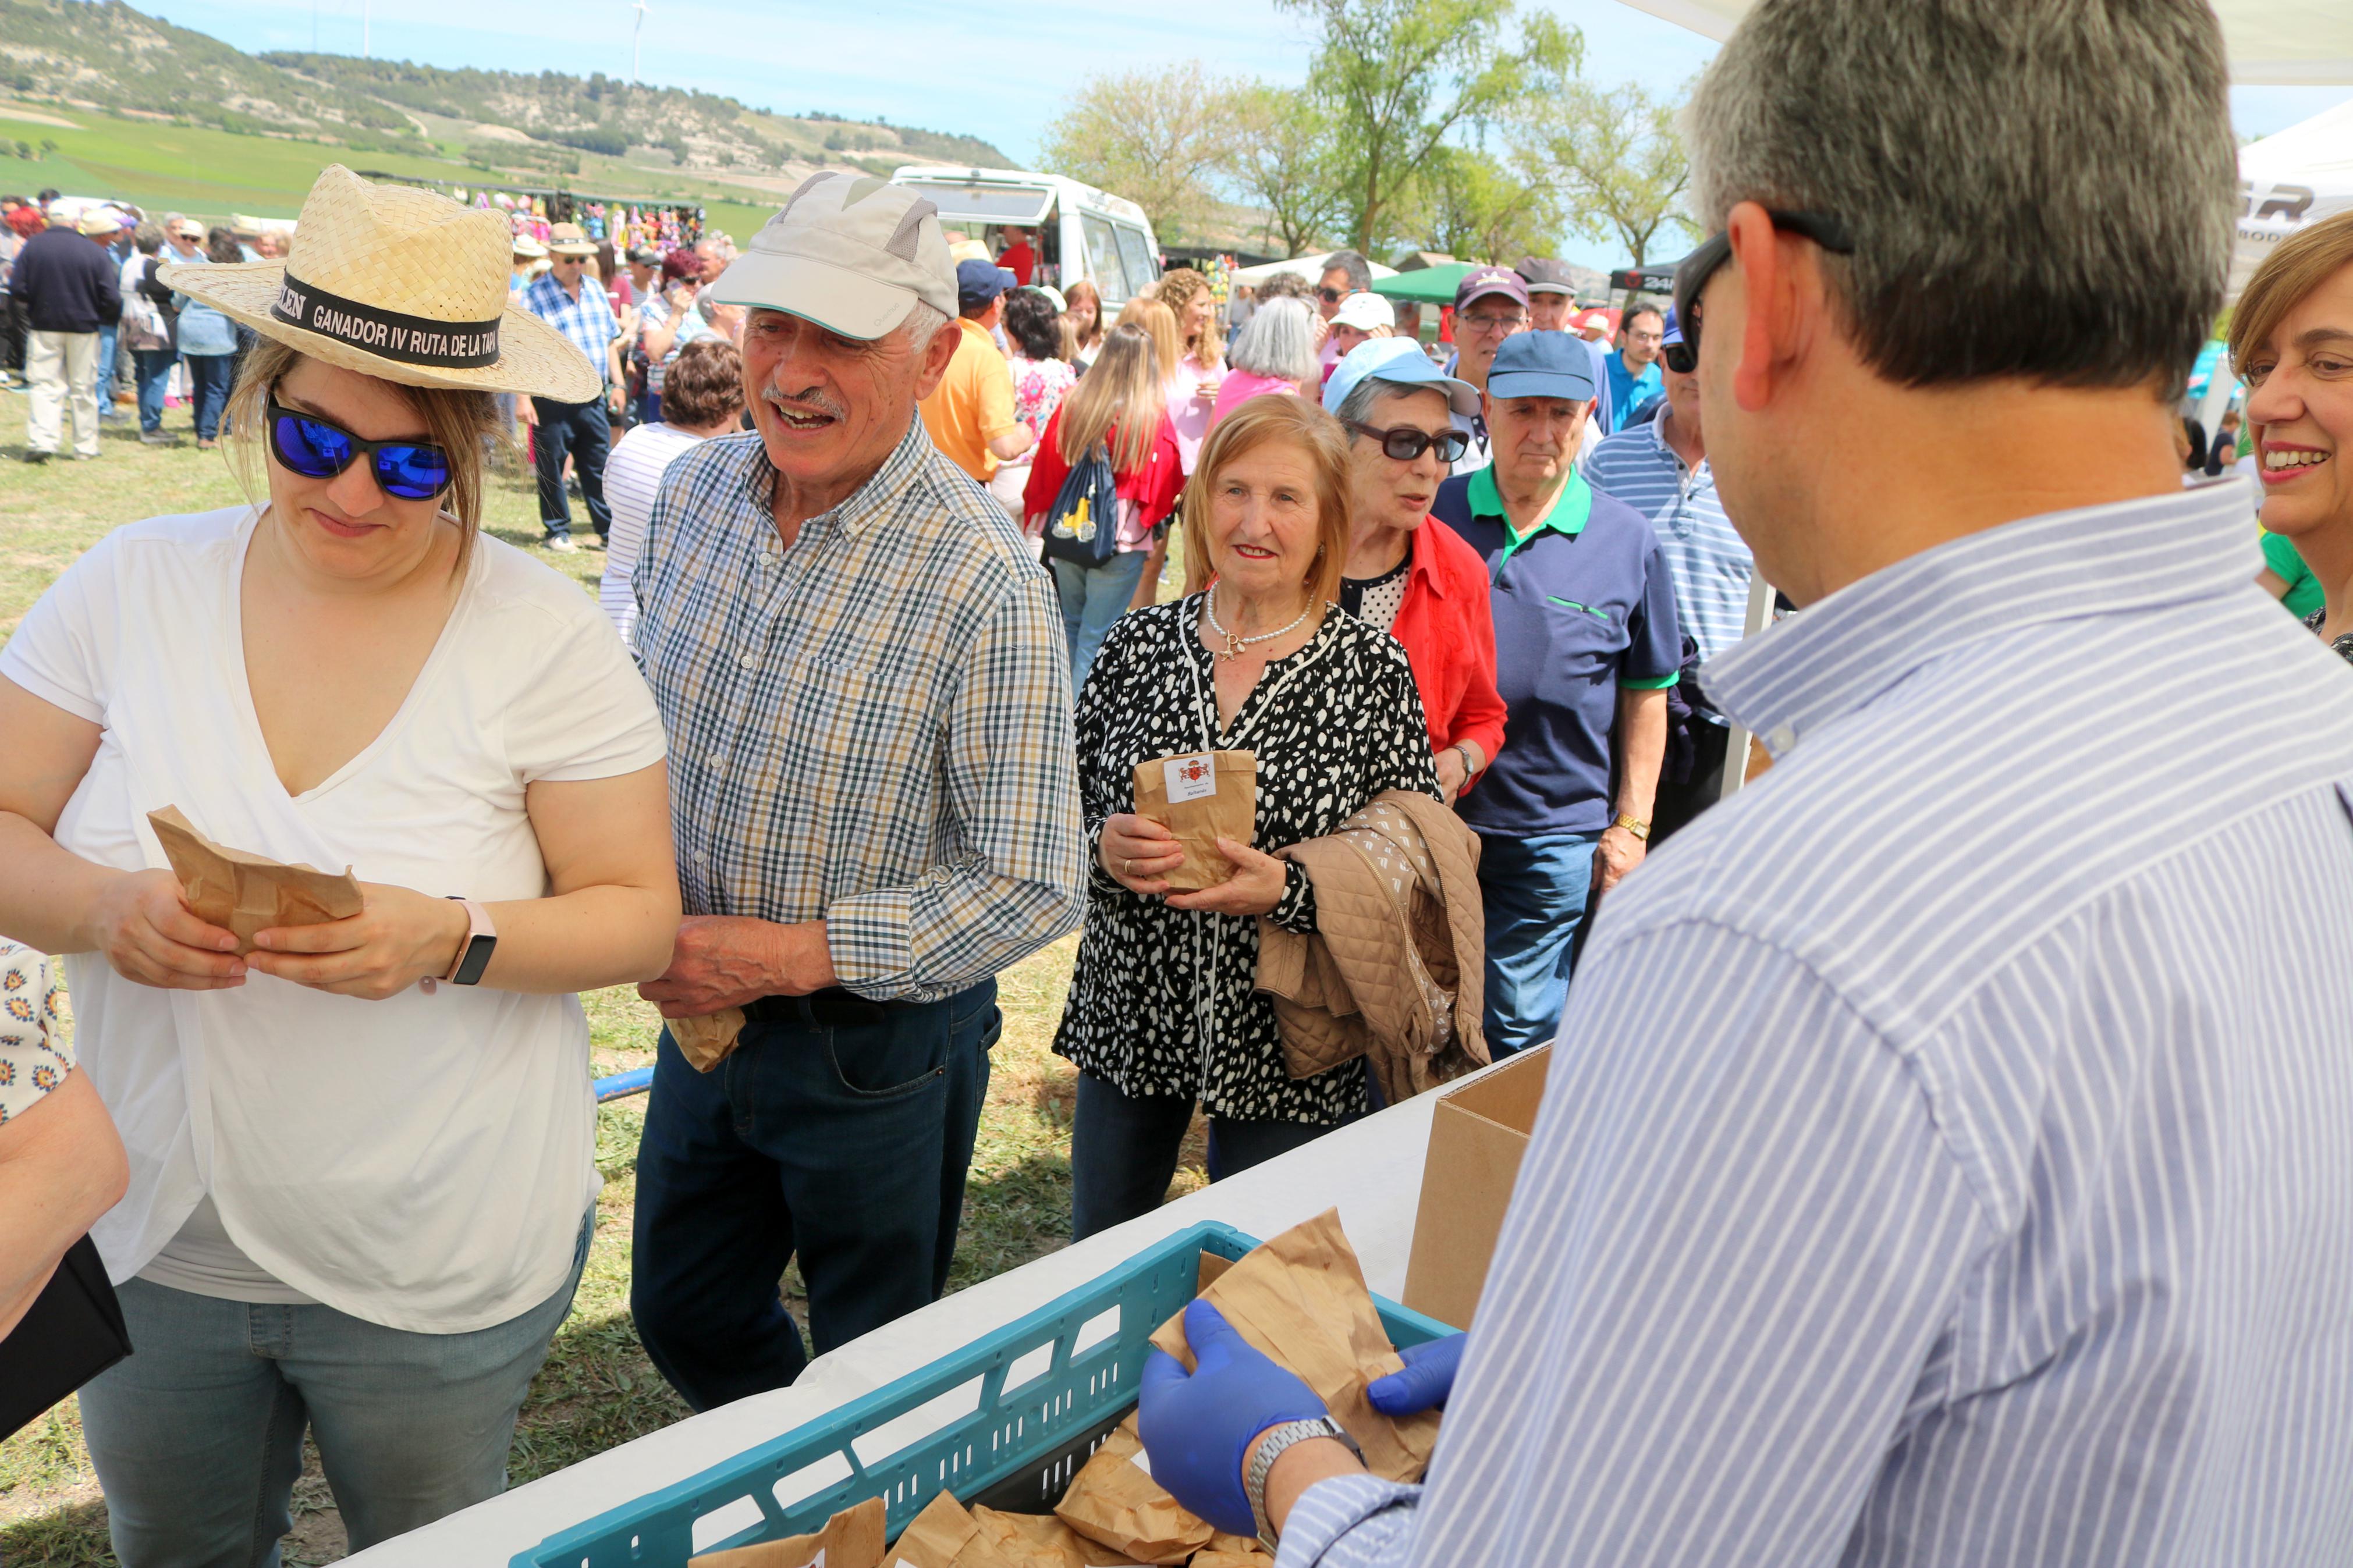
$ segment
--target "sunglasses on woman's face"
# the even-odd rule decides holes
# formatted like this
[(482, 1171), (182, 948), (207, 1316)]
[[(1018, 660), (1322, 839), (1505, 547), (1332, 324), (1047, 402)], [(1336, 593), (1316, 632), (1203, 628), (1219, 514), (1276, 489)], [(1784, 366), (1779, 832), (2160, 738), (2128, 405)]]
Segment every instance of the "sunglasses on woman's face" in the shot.
[(1351, 421), (1347, 427), (1356, 433), (1377, 440), (1385, 456), (1398, 461), (1415, 461), (1433, 447), (1437, 447), (1440, 459), (1450, 464), (1460, 458), (1467, 448), (1468, 437), (1463, 432), (1451, 429), (1436, 436), (1417, 428), (1405, 426), (1383, 429)]
[(422, 500), (438, 497), (450, 484), (453, 471), (447, 453), (438, 446), (408, 439), (368, 441), (318, 416), (286, 408), (272, 393), (267, 409), (269, 445), (277, 460), (293, 473), (311, 479), (329, 479), (340, 474), (363, 455), (369, 458), (372, 476), (386, 495), (403, 500)]
[[(1702, 244), (1678, 265), (1673, 288), (1674, 307), (1682, 342), (1665, 345), (1660, 354), (1666, 368), (1680, 374), (1696, 371), (1702, 317), (1701, 295), (1714, 274), (1731, 257), (1728, 233), (1720, 232)], [(1828, 252), (1851, 255), (1854, 247), (1841, 219), (1829, 214), (1767, 209), (1767, 216), (1776, 229), (1799, 234)]]

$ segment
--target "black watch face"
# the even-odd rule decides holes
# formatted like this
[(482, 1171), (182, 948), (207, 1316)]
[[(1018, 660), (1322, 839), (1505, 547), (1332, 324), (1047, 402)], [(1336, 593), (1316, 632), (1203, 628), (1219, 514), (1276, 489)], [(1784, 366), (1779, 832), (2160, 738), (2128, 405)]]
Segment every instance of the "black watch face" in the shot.
[(479, 934), (470, 939), (466, 953), (453, 978), (455, 984), (470, 985), (478, 983), (491, 958), (496, 943), (495, 935)]

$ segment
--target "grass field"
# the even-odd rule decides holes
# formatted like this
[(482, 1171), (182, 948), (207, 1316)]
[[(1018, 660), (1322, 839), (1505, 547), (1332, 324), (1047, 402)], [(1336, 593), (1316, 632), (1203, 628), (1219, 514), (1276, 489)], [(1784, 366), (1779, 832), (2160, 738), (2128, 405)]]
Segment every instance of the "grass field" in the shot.
[[(152, 211), (178, 210), (210, 220), (238, 213), (268, 217), (293, 217), (322, 168), (331, 163), (467, 184), (499, 177), (456, 161), (227, 132), (204, 127), (156, 123), (42, 104), (38, 121), (10, 118), (10, 105), (0, 101), (0, 142), (56, 142), (58, 151), (37, 160), (0, 159), (0, 191), (29, 196), (42, 187), (55, 187), (69, 195), (121, 198)], [(709, 222), (744, 244), (775, 209), (759, 204), (756, 193), (583, 153), (581, 174), (566, 177), (567, 188), (617, 195), (677, 197), (705, 204)], [(73, 121), (71, 129), (48, 121)], [(519, 183), (546, 184), (536, 177)]]
[[(1067, 1237), (1072, 1070), (1049, 1051), (1077, 943), (1068, 938), (999, 977), (1005, 1023), (976, 1149), (951, 1291), (1061, 1247)], [(599, 1200), (595, 1240), (575, 1306), (527, 1399), (510, 1467), (518, 1484), (680, 1419), (686, 1412), (643, 1356), (627, 1308), (635, 1156), (644, 1101), (608, 1104), (598, 1112), (598, 1163), (607, 1183)], [(60, 571), (112, 527), (150, 515), (234, 504), (242, 498), (221, 453), (141, 446), (133, 424), (106, 426), (100, 461), (21, 465), (26, 406), (22, 395), (0, 391), (0, 641)], [(12, 1568), (111, 1563), (101, 1502), (71, 1400), (0, 1447), (0, 1559)], [(652, 1010), (624, 987), (586, 996), (596, 1073), (650, 1064), (657, 1029)], [(491, 488), (488, 531), (533, 552), (593, 594), (603, 557), (592, 550), (565, 556), (537, 551), (536, 508), (527, 483), (512, 472)], [(329, 1563), (343, 1555), (343, 1531), (312, 1453), (296, 1493), (297, 1525), (285, 1548), (289, 1563)], [(1173, 1191), (1189, 1191), (1206, 1180), (1198, 1122)], [(165, 428), (186, 437), (189, 415), (173, 409)]]

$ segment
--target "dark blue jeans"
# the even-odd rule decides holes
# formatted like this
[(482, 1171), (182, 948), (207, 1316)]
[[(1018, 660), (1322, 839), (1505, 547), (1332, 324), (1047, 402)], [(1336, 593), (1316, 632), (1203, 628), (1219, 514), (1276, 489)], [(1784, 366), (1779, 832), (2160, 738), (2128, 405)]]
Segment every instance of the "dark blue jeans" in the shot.
[(1482, 832), (1479, 871), (1485, 925), (1483, 1031), (1494, 1059), (1552, 1042), (1563, 1012), (1579, 932), (1590, 897), (1592, 863), (1599, 834), (1567, 833), (1524, 836)]
[[(1131, 1097), (1110, 1082), (1082, 1070), (1079, 1076), (1072, 1139), (1072, 1237), (1074, 1241), (1157, 1209), (1166, 1199), (1196, 1103), (1190, 1097)], [(1211, 1181), (1218, 1181), (1313, 1142), (1338, 1124), (1210, 1117), (1207, 1162)]]
[(534, 396), (533, 401), (538, 423), (533, 440), (539, 506), (547, 540), (570, 537), (571, 516), (562, 471), (567, 453), (571, 456), (592, 525), (600, 540), (609, 533), (611, 514), (604, 494), (603, 476), (611, 444), (611, 428), (606, 405), (601, 396), (581, 404), (566, 404)]
[(190, 354), (183, 356), (188, 372), (196, 432), (200, 439), (216, 439), (219, 434), (231, 385), (234, 355), (227, 353)]
[(170, 374), (178, 357), (172, 349), (132, 350), (135, 363), (139, 414), (142, 432), (156, 432), (162, 429)]
[(938, 1299), (947, 1279), (988, 1071), (988, 1054), (1002, 1028), (992, 979), (934, 1004), (881, 1005), (836, 991), (804, 999), (771, 998), (754, 1005), (737, 1049), (708, 1075), (696, 1072), (664, 1030), (638, 1152), (631, 1303), (639, 1335), (657, 1368), (698, 1411), (791, 1384), (809, 1357), (777, 1290), (784, 1267), (797, 1253), (808, 1293), (810, 1337), (818, 1355)]

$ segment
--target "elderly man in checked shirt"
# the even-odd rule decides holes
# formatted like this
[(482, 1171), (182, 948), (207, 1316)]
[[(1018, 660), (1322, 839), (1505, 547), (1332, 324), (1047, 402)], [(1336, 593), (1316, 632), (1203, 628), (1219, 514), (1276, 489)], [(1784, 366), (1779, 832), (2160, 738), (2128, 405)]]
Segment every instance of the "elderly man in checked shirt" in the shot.
[(635, 575), (638, 656), (670, 736), (676, 840), (687, 912), (670, 972), (640, 990), (671, 1019), (744, 1009), (740, 1045), (708, 1072), (697, 1072), (665, 1031), (639, 1152), (632, 1300), (639, 1333), (664, 1376), (699, 1410), (791, 1383), (807, 1356), (777, 1291), (785, 1263), (797, 1254), (818, 1354), (937, 1298), (944, 1285), (998, 1021), (993, 974), (1080, 924), (1084, 888), (1068, 677), (1052, 585), (999, 506), (934, 449), (916, 411), (957, 348), (955, 278), (932, 204), (879, 180), (829, 174), (807, 181), (710, 290), (749, 310), (742, 353), (755, 433), (712, 440), (667, 471)]
[(1719, 233), (1682, 265), (1677, 300), (1726, 510), (1799, 614), (1708, 663), (1709, 689), (1776, 753), (1775, 768), (1651, 856), (1601, 905), (1473, 1326), (1371, 1390), (1392, 1411), (1451, 1394), (1426, 1482), (1407, 1486), (1365, 1474), (1311, 1392), (1196, 1301), (1187, 1322), (1199, 1373), (1156, 1356), (1140, 1373), (1152, 1476), (1216, 1525), (1276, 1535), (1281, 1568), (2313, 1568), (2353, 1560), (2353, 679), (2262, 594), (2243, 480), (2180, 488), (2171, 405), (2220, 304), (2238, 201), (2222, 43), (2207, 0), (1757, 0), (1693, 97), (1694, 208)]

